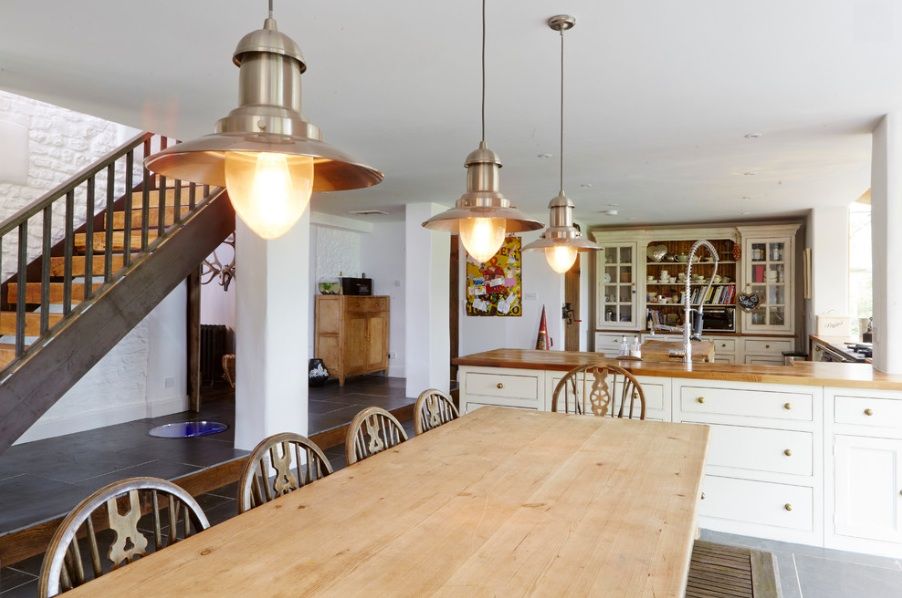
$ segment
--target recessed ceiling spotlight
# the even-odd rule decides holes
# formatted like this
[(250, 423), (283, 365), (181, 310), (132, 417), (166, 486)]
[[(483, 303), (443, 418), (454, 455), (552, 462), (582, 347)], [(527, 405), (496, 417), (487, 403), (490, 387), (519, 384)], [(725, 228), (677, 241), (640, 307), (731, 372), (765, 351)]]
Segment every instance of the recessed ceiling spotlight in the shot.
[(615, 208), (619, 207), (619, 204), (617, 203), (610, 203), (606, 205), (611, 208)]
[(602, 210), (601, 209), (600, 213), (610, 216), (616, 216), (619, 214), (619, 210), (611, 208), (610, 209)]
[(751, 200), (752, 198), (750, 196), (744, 195), (739, 199), (746, 200)]
[(744, 135), (745, 139), (756, 139), (760, 138), (763, 134), (756, 132), (749, 132), (751, 133), (747, 133)]
[(593, 187), (594, 186), (590, 183), (584, 183), (580, 184), (581, 189), (582, 188), (588, 189)]
[(742, 173), (744, 177), (745, 176), (756, 176), (760, 173), (758, 171), (752, 170), (748, 170), (750, 171), (745, 171)]
[(553, 157), (554, 156), (550, 153), (541, 153), (537, 154), (537, 157), (541, 159), (549, 159)]

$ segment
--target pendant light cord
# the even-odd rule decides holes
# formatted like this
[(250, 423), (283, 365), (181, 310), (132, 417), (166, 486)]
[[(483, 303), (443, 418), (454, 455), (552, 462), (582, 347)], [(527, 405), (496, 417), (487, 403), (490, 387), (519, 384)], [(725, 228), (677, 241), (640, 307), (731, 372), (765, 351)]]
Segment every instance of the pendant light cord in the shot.
[(482, 83), (481, 112), (481, 144), (485, 145), (485, 112), (486, 80), (486, 0), (482, 0), (482, 40), (481, 61)]
[(561, 54), (560, 61), (560, 146), (559, 159), (560, 163), (559, 170), (559, 191), (563, 195), (563, 180), (564, 158), (564, 31), (562, 27), (560, 31)]
[(269, 18), (273, 18), (273, 0), (268, 0), (268, 16)]

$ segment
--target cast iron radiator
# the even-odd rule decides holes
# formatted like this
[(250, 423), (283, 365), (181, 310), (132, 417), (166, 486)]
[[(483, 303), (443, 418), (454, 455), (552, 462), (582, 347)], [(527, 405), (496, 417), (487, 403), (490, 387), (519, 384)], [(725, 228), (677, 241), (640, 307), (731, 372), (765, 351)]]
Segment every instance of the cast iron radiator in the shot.
[(200, 360), (201, 382), (211, 384), (222, 378), (222, 356), (226, 353), (227, 337), (227, 327), (223, 325), (201, 325), (201, 335)]

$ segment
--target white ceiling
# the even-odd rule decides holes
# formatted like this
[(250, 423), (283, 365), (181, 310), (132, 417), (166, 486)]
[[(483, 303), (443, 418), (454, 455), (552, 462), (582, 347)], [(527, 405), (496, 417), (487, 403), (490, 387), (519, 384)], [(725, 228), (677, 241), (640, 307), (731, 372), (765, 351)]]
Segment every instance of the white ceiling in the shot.
[[(815, 206), (853, 202), (869, 185), (870, 130), (879, 116), (902, 105), (902, 5), (894, 0), (561, 0), (488, 0), (488, 144), (503, 157), (503, 192), (522, 208), (541, 216), (557, 185), (558, 39), (545, 25), (546, 17), (563, 11), (577, 16), (577, 27), (567, 35), (567, 158), (565, 188), (577, 204), (577, 219), (589, 224), (706, 220), (797, 213)], [(334, 0), (316, 3), (275, 0), (279, 28), (299, 41), (308, 63), (304, 92), (305, 115), (322, 129), (328, 141), (385, 171), (385, 182), (372, 189), (315, 197), (316, 210), (346, 215), (350, 209), (379, 208), (399, 212), (401, 203), (423, 201), (451, 204), (464, 189), (463, 159), (479, 140), (480, 0)], [(230, 59), (241, 35), (263, 24), (265, 0), (157, 0), (153, 2), (4, 0), (0, 5), (0, 88), (184, 139), (211, 132), (215, 121), (235, 106), (238, 73)], [(600, 214), (610, 204), (620, 204), (617, 218)]]

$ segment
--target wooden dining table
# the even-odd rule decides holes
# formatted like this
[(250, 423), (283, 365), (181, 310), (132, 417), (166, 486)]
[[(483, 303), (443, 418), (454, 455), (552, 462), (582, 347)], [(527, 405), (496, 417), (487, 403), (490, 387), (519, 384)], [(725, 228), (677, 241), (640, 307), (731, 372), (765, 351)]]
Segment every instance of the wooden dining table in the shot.
[(522, 596), (683, 596), (696, 527), (696, 514), (708, 438), (707, 426), (603, 418), (488, 407), (471, 413), (90, 582), (70, 592), (72, 596), (342, 596)]

